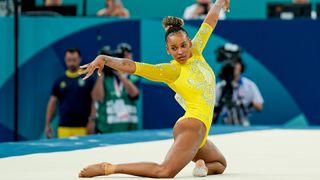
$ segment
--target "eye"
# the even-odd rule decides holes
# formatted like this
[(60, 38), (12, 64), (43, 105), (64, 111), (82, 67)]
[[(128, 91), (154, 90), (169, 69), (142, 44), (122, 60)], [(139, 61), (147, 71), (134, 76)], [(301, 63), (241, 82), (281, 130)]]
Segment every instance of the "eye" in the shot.
[(186, 44), (182, 44), (182, 46), (180, 47), (185, 48), (186, 46)]
[(171, 47), (171, 50), (176, 51), (177, 48), (175, 47)]

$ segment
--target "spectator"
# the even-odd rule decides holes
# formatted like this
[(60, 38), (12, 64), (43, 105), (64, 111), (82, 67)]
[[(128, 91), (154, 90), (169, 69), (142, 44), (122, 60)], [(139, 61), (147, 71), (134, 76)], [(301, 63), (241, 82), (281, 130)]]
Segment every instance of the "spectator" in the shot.
[(106, 16), (117, 17), (121, 17), (128, 18), (130, 16), (129, 12), (123, 5), (122, 1), (120, 0), (106, 0), (106, 8), (104, 8), (100, 10), (97, 12), (97, 16)]
[(14, 12), (14, 8), (13, 1), (4, 0), (0, 0), (0, 16), (8, 16), (13, 14)]
[(259, 111), (263, 110), (263, 99), (259, 90), (255, 83), (242, 75), (245, 67), (240, 57), (234, 62), (233, 67), (234, 74), (230, 76), (232, 80), (229, 87), (227, 78), (226, 78), (217, 84), (216, 89), (216, 104), (217, 108), (215, 110), (215, 118), (221, 118), (225, 124), (234, 124), (246, 126), (250, 125), (249, 117), (250, 113), (253, 109)]
[[(102, 76), (99, 77), (97, 81), (97, 85), (94, 91), (95, 100), (98, 100), (97, 106), (96, 131), (98, 133), (107, 133), (125, 131), (134, 130), (138, 130), (138, 124), (137, 109), (136, 100), (138, 99), (139, 91), (136, 85), (138, 81), (138, 77), (134, 75), (129, 76), (121, 72), (118, 72), (108, 67), (106, 67)], [(100, 50), (100, 54), (111, 56), (115, 54), (119, 57), (132, 59), (132, 52), (131, 47), (128, 43), (119, 44), (118, 48), (113, 54), (110, 47), (111, 46), (105, 46)]]
[(44, 0), (44, 6), (61, 6), (63, 2), (63, 0)]
[(309, 4), (309, 0), (293, 0), (292, 2), (295, 4)]
[[(184, 19), (189, 20), (199, 19), (203, 19), (206, 17), (206, 13), (207, 15), (209, 9), (214, 6), (214, 5), (211, 0), (196, 0), (196, 3), (193, 4), (185, 8), (183, 16)], [(219, 19), (222, 20), (224, 20), (226, 17), (225, 12), (222, 8), (219, 15)]]
[(64, 75), (60, 77), (55, 81), (48, 104), (47, 108), (46, 119), (45, 134), (47, 138), (52, 138), (52, 129), (50, 125), (52, 118), (53, 118), (57, 103), (59, 103), (59, 116), (60, 116), (58, 129), (57, 134), (59, 138), (71, 136), (83, 135), (87, 135), (87, 127), (89, 124), (89, 118), (94, 116), (91, 111), (92, 111), (92, 100), (91, 93), (94, 87), (95, 82), (94, 78), (90, 78), (88, 81), (84, 81), (79, 75), (80, 70), (79, 67), (81, 60), (81, 55), (79, 50), (75, 49), (68, 49), (65, 54), (65, 61), (67, 68), (67, 70)]

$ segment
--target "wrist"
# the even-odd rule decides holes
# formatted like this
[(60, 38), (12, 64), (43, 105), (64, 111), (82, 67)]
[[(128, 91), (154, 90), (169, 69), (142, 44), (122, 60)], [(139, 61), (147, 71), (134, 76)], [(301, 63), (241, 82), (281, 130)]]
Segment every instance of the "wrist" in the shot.
[(106, 65), (108, 60), (107, 61), (108, 57), (105, 55), (98, 55), (97, 58), (100, 63), (102, 61), (104, 65)]

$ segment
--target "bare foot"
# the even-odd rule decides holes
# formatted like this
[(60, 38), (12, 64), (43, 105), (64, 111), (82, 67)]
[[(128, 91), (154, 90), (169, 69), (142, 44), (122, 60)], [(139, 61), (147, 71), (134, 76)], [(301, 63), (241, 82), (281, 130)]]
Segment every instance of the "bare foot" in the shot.
[(85, 168), (79, 173), (79, 177), (92, 177), (106, 175), (112, 174), (114, 172), (110, 171), (113, 169), (109, 166), (113, 166), (109, 163), (104, 162), (102, 163), (101, 163), (90, 165)]
[(193, 170), (193, 176), (198, 177), (203, 177), (207, 176), (208, 172), (208, 169), (205, 164), (204, 160), (200, 159), (198, 160), (197, 161)]

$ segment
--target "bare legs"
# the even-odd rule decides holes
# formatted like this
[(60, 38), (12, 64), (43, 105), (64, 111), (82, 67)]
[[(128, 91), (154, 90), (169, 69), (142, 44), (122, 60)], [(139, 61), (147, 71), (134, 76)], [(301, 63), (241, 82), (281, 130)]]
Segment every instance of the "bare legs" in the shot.
[(199, 150), (193, 160), (194, 162), (198, 163), (199, 160), (204, 160), (205, 164), (208, 169), (208, 175), (217, 174), (222, 174), (224, 171), (227, 165), (226, 161), (224, 157), (220, 151), (218, 149), (211, 141), (207, 140), (206, 144), (200, 149)]
[[(216, 149), (212, 149), (212, 146), (207, 143), (202, 149), (198, 149), (201, 143), (206, 131), (204, 124), (200, 121), (196, 119), (192, 118), (187, 118), (180, 121), (175, 125), (173, 134), (174, 136), (174, 142), (172, 146), (166, 156), (165, 160), (160, 164), (147, 162), (133, 163), (112, 165), (107, 163), (102, 163), (89, 166), (85, 168), (80, 172), (79, 177), (92, 177), (102, 175), (106, 175), (119, 173), (145, 177), (160, 178), (171, 178), (176, 176), (189, 162), (193, 160), (197, 160), (206, 154), (203, 153), (211, 153), (207, 155), (217, 155)], [(205, 157), (203, 158), (209, 170), (209, 174), (212, 174), (220, 172), (222, 173), (225, 167), (218, 161), (221, 160), (219, 155), (218, 159), (214, 157), (209, 158)]]

